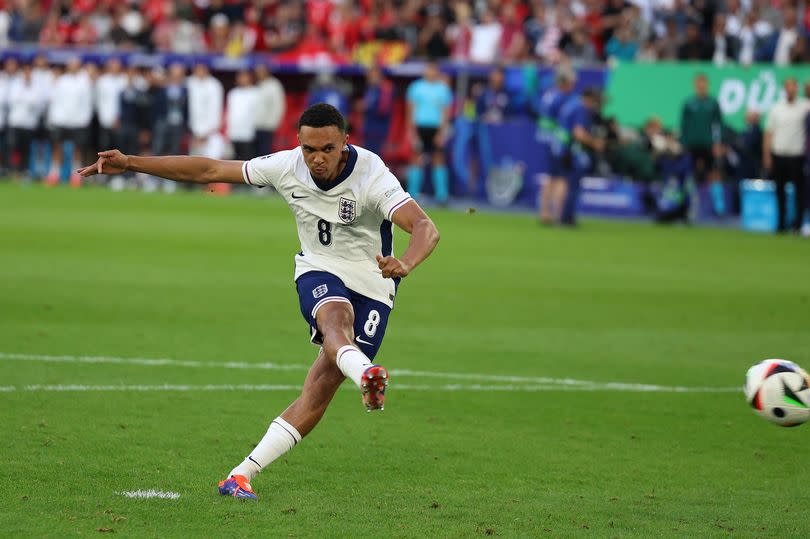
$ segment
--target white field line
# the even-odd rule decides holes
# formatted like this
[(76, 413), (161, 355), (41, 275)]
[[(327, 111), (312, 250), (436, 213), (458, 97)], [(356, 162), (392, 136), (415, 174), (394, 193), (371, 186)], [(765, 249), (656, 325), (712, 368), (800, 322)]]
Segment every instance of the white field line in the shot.
[[(530, 391), (562, 390), (566, 389), (590, 391), (602, 390), (642, 392), (721, 393), (741, 391), (736, 387), (691, 387), (615, 382), (601, 382), (566, 378), (534, 377), (472, 373), (461, 373), (392, 369), (391, 374), (393, 378), (408, 377), (430, 379), (461, 380), (483, 382), (498, 382), (506, 385), (453, 384), (442, 386), (434, 385), (428, 386), (406, 385), (396, 384), (397, 388), (418, 390), (423, 387), (427, 390), (445, 389), (449, 391)], [(161, 358), (126, 358), (111, 356), (83, 356), (63, 355), (57, 356), (0, 352), (0, 360), (13, 361), (102, 364), (113, 364), (197, 368), (244, 369), (299, 371), (306, 371), (310, 366), (302, 364), (293, 364), (234, 362), (215, 362)], [(171, 386), (162, 385), (142, 387), (194, 387), (196, 392), (206, 387), (217, 388), (211, 390), (282, 391), (297, 389), (300, 386), (237, 386), (233, 385)], [(129, 387), (136, 392), (140, 386), (85, 386), (114, 388)], [(33, 388), (73, 386), (24, 386)], [(0, 391), (12, 391), (18, 388), (7, 388)], [(162, 389), (180, 391), (184, 389)], [(148, 389), (145, 391), (155, 391), (159, 389)]]
[(255, 369), (262, 370), (308, 370), (310, 365), (298, 364), (257, 363), (239, 362), (211, 362), (192, 360), (180, 360), (164, 358), (127, 358), (108, 356), (84, 356), (62, 355), (58, 356), (30, 354), (8, 353), (0, 352), (0, 360), (15, 361), (31, 361), (65, 363), (116, 364), (153, 366), (169, 366), (193, 368)]
[[(414, 391), (471, 392), (537, 392), (560, 391), (606, 391), (639, 392), (694, 393), (721, 393), (740, 392), (740, 388), (713, 388), (666, 386), (631, 384), (601, 384), (595, 383), (588, 385), (564, 386), (547, 384), (543, 385), (531, 384), (509, 385), (455, 384), (437, 385), (401, 384), (392, 385), (393, 390)], [(168, 384), (100, 385), (76, 384), (60, 384), (58, 385), (28, 385), (20, 387), (19, 391), (32, 392), (226, 392), (232, 391), (249, 392), (295, 392), (300, 390), (301, 386), (291, 385), (212, 384), (200, 385)], [(354, 388), (347, 385), (342, 388), (354, 390)]]
[(168, 492), (153, 490), (149, 490), (141, 490), (120, 492), (119, 494), (126, 497), (131, 498), (147, 499), (151, 498), (166, 499), (179, 499), (181, 494), (174, 492)]

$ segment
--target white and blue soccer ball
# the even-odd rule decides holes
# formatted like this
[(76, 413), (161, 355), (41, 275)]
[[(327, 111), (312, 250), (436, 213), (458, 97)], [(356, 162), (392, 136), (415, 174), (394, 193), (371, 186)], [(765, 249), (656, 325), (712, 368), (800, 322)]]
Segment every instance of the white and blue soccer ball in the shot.
[(810, 376), (801, 367), (790, 361), (779, 359), (767, 359), (751, 367), (747, 372), (745, 386), (745, 393), (746, 399), (756, 413), (765, 419), (778, 425), (788, 427), (798, 426), (810, 419)]

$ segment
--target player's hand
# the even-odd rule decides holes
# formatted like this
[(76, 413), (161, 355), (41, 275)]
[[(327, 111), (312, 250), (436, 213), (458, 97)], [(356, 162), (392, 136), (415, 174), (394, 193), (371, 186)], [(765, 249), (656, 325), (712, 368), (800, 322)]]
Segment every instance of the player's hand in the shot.
[(389, 278), (404, 277), (408, 275), (411, 269), (408, 265), (395, 257), (391, 256), (382, 257), (381, 255), (377, 255), (376, 258), (378, 266), (382, 273), (383, 278)]
[(129, 162), (129, 158), (118, 150), (108, 150), (106, 151), (98, 152), (99, 159), (94, 164), (81, 168), (76, 172), (83, 177), (88, 177), (97, 174), (118, 174), (123, 172), (127, 169)]

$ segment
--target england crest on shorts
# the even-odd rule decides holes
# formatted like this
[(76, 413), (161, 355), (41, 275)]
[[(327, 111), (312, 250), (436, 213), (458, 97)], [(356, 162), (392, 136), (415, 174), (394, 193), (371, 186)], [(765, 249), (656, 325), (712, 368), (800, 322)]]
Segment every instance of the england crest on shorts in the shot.
[(356, 218), (356, 201), (342, 197), (339, 200), (338, 216), (344, 223), (351, 224)]
[(312, 291), (313, 297), (317, 299), (322, 297), (326, 295), (328, 291), (328, 288), (326, 284), (323, 284), (318, 286)]

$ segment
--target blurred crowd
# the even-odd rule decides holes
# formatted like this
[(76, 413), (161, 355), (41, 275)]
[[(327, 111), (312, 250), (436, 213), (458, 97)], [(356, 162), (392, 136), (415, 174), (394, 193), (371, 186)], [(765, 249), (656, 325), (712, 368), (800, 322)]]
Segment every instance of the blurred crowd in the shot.
[(43, 55), (21, 64), (14, 58), (7, 59), (0, 74), (0, 174), (8, 172), (15, 176), (43, 180), (47, 183), (68, 182), (79, 183), (75, 170), (81, 162), (95, 162), (95, 151), (116, 147), (129, 154), (170, 154), (191, 153), (217, 158), (247, 159), (270, 152), (273, 134), (284, 116), (286, 104), (285, 90), (262, 63), (252, 71), (241, 71), (236, 74), (234, 86), (226, 93), (220, 80), (214, 77), (204, 64), (195, 65), (190, 74), (183, 64), (147, 69), (124, 65), (113, 57), (102, 67), (73, 58), (65, 66), (48, 64)]
[(726, 63), (774, 62), (783, 65), (808, 61), (810, 54), (807, 38), (810, 27), (810, 3), (791, 0), (476, 0), (469, 2), (417, 0), (0, 0), (0, 48), (11, 43), (36, 43), (46, 46), (98, 46), (116, 49), (173, 52), (182, 54), (208, 52), (237, 56), (254, 52), (323, 51), (348, 58), (369, 41), (403, 43), (411, 57), (460, 60), (480, 63), (538, 61), (553, 64), (565, 59), (582, 64), (598, 63), (613, 59), (625, 61), (698, 60)]

